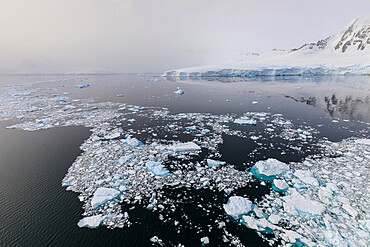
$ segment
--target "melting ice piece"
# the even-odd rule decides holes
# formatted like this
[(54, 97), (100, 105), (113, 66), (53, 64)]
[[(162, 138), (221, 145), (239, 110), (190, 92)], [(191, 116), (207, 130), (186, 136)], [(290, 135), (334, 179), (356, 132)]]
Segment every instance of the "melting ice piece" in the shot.
[(98, 228), (101, 224), (102, 222), (105, 218), (106, 217), (101, 215), (98, 215), (94, 216), (86, 217), (80, 220), (77, 224), (78, 226), (82, 228), (82, 227), (86, 227), (94, 229), (94, 228)]
[(81, 89), (84, 88), (91, 86), (88, 84), (79, 84), (77, 85), (74, 86)]
[(284, 210), (289, 213), (295, 215), (304, 215), (311, 216), (320, 215), (325, 210), (325, 206), (323, 204), (316, 201), (311, 200), (303, 196), (298, 192), (294, 189), (291, 189), (288, 191), (289, 195), (282, 197), (283, 201)]
[(148, 161), (146, 164), (146, 168), (156, 176), (162, 176), (160, 177), (167, 176), (171, 176), (171, 174), (164, 165), (160, 162)]
[(181, 143), (170, 146), (166, 149), (176, 152), (183, 152), (196, 151), (200, 151), (201, 149), (198, 145), (192, 142), (188, 142), (186, 143)]
[(98, 207), (103, 204), (117, 197), (120, 193), (117, 189), (101, 187), (97, 189), (94, 194), (91, 202), (91, 206), (94, 208)]
[(236, 119), (235, 118), (234, 123), (240, 125), (256, 125), (257, 123), (257, 121), (253, 119), (251, 119), (247, 117), (242, 117), (238, 119)]
[(211, 159), (207, 159), (207, 165), (211, 168), (217, 168), (222, 165), (226, 164), (226, 162), (222, 161), (213, 160)]
[(228, 203), (223, 205), (224, 207), (224, 209), (227, 215), (231, 216), (234, 218), (239, 218), (243, 215), (248, 214), (252, 209), (252, 202), (248, 199), (243, 197), (237, 196), (232, 196), (231, 198), (230, 196)]
[(276, 178), (281, 176), (288, 171), (289, 171), (289, 166), (286, 164), (278, 160), (271, 158), (268, 159), (264, 161), (258, 161), (250, 170), (255, 177), (261, 180), (267, 181), (271, 181)]
[(275, 179), (274, 178), (272, 185), (273, 190), (280, 192), (285, 192), (289, 187), (289, 186), (286, 182), (285, 180)]
[(184, 92), (180, 87), (177, 87), (177, 90), (173, 93), (181, 95), (185, 93)]

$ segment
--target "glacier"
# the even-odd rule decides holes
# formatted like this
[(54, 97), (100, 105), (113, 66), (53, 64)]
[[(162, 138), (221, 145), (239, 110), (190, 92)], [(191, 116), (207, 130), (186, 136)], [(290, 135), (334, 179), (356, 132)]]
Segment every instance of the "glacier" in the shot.
[(276, 49), (262, 54), (254, 53), (249, 53), (244, 57), (221, 64), (187, 68), (166, 71), (162, 76), (169, 77), (245, 77), (268, 76), (312, 76), (335, 75), (368, 75), (370, 72), (370, 17), (365, 16), (357, 18), (340, 33), (328, 37), (315, 43), (311, 43), (305, 44), (298, 48), (287, 50), (282, 50)]

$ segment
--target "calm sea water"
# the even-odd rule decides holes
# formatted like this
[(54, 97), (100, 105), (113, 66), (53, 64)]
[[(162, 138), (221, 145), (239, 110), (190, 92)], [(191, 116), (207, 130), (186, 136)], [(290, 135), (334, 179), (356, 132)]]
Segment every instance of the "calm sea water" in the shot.
[[(76, 224), (81, 217), (82, 211), (82, 204), (75, 193), (66, 191), (61, 182), (68, 169), (80, 152), (79, 147), (90, 134), (89, 129), (82, 127), (63, 127), (33, 132), (4, 129), (14, 122), (0, 122), (0, 246), (150, 246), (150, 237), (157, 235), (168, 245), (175, 245), (180, 242), (188, 246), (200, 246), (200, 237), (207, 235), (212, 241), (212, 246), (223, 246), (222, 232), (215, 229), (209, 232), (198, 232), (193, 228), (185, 228), (180, 234), (170, 225), (160, 221), (157, 214), (149, 211), (138, 205), (130, 212), (130, 219), (135, 223), (129, 228), (109, 230), (103, 227), (94, 230), (78, 228)], [(175, 80), (167, 80), (157, 77), (130, 75), (117, 75), (113, 76), (77, 76), (73, 78), (92, 86), (84, 89), (65, 88), (71, 98), (93, 98), (95, 102), (112, 101), (144, 106), (155, 106), (168, 107), (171, 113), (196, 112), (218, 114), (233, 113), (240, 114), (250, 111), (281, 113), (296, 124), (309, 125), (319, 130), (319, 137), (335, 141), (354, 136), (361, 137), (369, 137), (368, 126), (370, 119), (370, 79), (365, 77), (333, 78), (268, 78), (243, 80), (239, 79)], [(186, 203), (174, 213), (179, 217), (185, 212), (197, 224), (205, 228), (223, 214), (222, 204), (228, 200), (223, 194), (206, 190), (166, 190), (168, 197), (175, 197), (181, 193), (193, 199)], [(273, 142), (274, 148), (268, 149), (254, 156), (254, 160), (249, 160), (247, 155), (253, 148), (251, 142), (242, 138), (224, 136), (224, 142), (220, 148), (223, 160), (235, 165), (240, 169), (246, 169), (241, 164), (272, 157), (288, 162), (301, 160), (317, 151), (313, 147), (302, 154), (291, 150), (284, 156), (280, 155), (282, 144)], [(255, 232), (229, 221), (226, 229), (233, 235), (237, 235), (245, 246), (267, 246)], [(66, 76), (2, 76), (0, 80), (0, 86), (29, 82), (66, 78)], [(258, 199), (270, 189), (257, 184), (254, 186), (237, 190), (234, 194), (247, 196), (252, 199)], [(206, 216), (195, 206), (208, 201), (219, 202), (220, 208)], [(38, 87), (62, 87), (59, 83), (50, 82), (38, 85)], [(179, 96), (172, 93), (180, 86), (186, 94)], [(115, 95), (124, 94), (122, 98)], [(146, 124), (139, 121), (135, 124)]]

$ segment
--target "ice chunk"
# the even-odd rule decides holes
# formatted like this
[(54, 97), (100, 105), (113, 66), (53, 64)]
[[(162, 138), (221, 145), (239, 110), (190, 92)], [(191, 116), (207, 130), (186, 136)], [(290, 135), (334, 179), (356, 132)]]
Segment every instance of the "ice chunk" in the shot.
[(98, 228), (101, 224), (102, 222), (105, 218), (105, 216), (101, 215), (96, 215), (94, 216), (86, 217), (80, 220), (77, 224), (80, 228), (84, 227), (93, 228), (91, 229)]
[(74, 86), (81, 89), (84, 88), (91, 86), (88, 84), (79, 84), (77, 85)]
[(122, 165), (126, 163), (132, 159), (132, 155), (128, 155), (120, 157), (117, 161), (118, 164)]
[(196, 151), (200, 151), (201, 149), (198, 145), (193, 142), (188, 142), (186, 143), (181, 143), (170, 146), (166, 149), (176, 152), (183, 152)]
[(120, 193), (118, 190), (111, 188), (99, 187), (95, 192), (91, 201), (91, 206), (94, 208), (98, 207), (103, 204), (117, 197)]
[(162, 240), (158, 237), (156, 236), (152, 236), (154, 237), (150, 238), (150, 240), (152, 243), (156, 243), (160, 245), (161, 246), (164, 244)]
[(357, 144), (370, 145), (370, 139), (359, 139), (355, 140), (355, 143)]
[(196, 131), (197, 130), (197, 126), (188, 126), (184, 128), (187, 130), (190, 131)]
[(234, 123), (240, 125), (256, 125), (257, 123), (257, 121), (253, 119), (251, 119), (247, 117), (242, 117), (238, 119), (236, 119), (235, 118)]
[(289, 187), (289, 185), (287, 184), (285, 180), (278, 179), (274, 179), (272, 185), (272, 187), (275, 191), (282, 192), (286, 191)]
[(348, 204), (343, 204), (342, 206), (347, 212), (349, 214), (353, 217), (356, 217), (358, 214), (356, 210)]
[(295, 215), (300, 214), (298, 215), (303, 215), (312, 216), (319, 215), (325, 210), (325, 206), (322, 204), (318, 202), (309, 199), (303, 196), (294, 189), (291, 189), (287, 192), (290, 192), (290, 195), (289, 195), (282, 197), (283, 201), (284, 210), (291, 214)]
[(177, 90), (173, 93), (181, 95), (185, 93), (184, 92), (180, 87), (177, 87)]
[(278, 160), (271, 158), (268, 159), (264, 161), (258, 161), (251, 169), (252, 174), (257, 178), (261, 180), (267, 181), (271, 181), (276, 178), (281, 176), (288, 171), (289, 171), (289, 166), (286, 164)]
[(156, 176), (170, 176), (171, 174), (165, 166), (160, 162), (148, 161), (146, 164), (146, 168)]
[(112, 134), (104, 136), (104, 139), (108, 139), (111, 140), (119, 138), (121, 135), (120, 133), (112, 133)]
[(319, 182), (313, 176), (312, 172), (311, 172), (307, 170), (297, 170), (294, 172), (294, 176), (298, 177), (301, 181), (307, 184), (309, 184), (313, 186), (317, 187), (319, 186)]
[(121, 142), (128, 145), (132, 147), (138, 147), (143, 145), (143, 143), (135, 138), (133, 138), (129, 135), (127, 136), (126, 137), (126, 138), (121, 140)]
[(77, 107), (70, 105), (68, 105), (64, 107), (63, 110), (65, 111), (74, 109)]
[(234, 196), (230, 197), (227, 204), (224, 204), (224, 209), (227, 215), (231, 216), (234, 218), (239, 218), (243, 215), (248, 214), (252, 209), (252, 202), (247, 198), (242, 197), (238, 196)]
[(211, 159), (207, 159), (207, 165), (211, 168), (217, 168), (222, 165), (226, 164), (226, 162), (222, 161), (213, 160)]
[(349, 246), (347, 241), (345, 241), (339, 233), (335, 231), (331, 230), (325, 230), (327, 231), (323, 231), (323, 233), (327, 242), (330, 243), (331, 246), (341, 247), (345, 247)]
[(203, 246), (204, 245), (209, 244), (209, 238), (207, 237), (202, 237), (200, 240)]

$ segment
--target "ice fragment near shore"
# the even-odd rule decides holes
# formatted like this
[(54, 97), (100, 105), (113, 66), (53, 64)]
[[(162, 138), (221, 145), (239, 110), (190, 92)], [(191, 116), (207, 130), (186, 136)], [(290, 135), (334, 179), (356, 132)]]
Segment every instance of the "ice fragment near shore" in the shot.
[(95, 192), (91, 201), (91, 206), (94, 208), (98, 207), (113, 199), (117, 197), (120, 193), (118, 190), (112, 188), (108, 188), (100, 187)]

